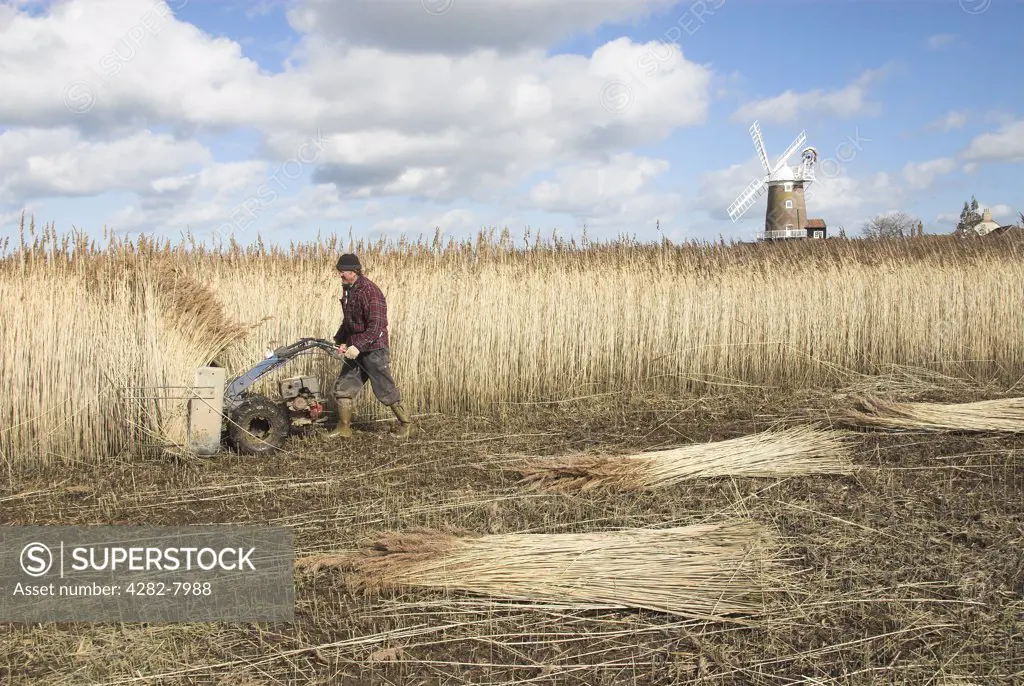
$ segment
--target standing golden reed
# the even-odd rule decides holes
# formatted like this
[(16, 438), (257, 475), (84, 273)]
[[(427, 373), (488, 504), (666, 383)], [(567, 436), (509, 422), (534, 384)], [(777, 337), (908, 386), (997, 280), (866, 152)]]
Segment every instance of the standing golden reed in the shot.
[[(945, 236), (885, 241), (828, 240), (782, 245), (667, 244), (647, 246), (628, 240), (582, 245), (555, 240), (516, 247), (508, 236), (480, 235), (476, 241), (344, 243), (337, 237), (282, 249), (262, 245), (204, 247), (188, 237), (178, 244), (113, 239), (101, 248), (81, 237), (62, 237), (49, 227), (3, 253), (0, 263), (0, 449), (8, 465), (30, 461), (99, 460), (145, 443), (181, 443), (184, 400), (136, 400), (126, 387), (189, 385), (196, 367), (214, 361), (238, 372), (262, 358), (265, 349), (306, 336), (331, 337), (340, 316), (333, 265), (339, 251), (355, 251), (388, 296), (394, 370), (415, 412), (488, 412), (500, 403), (557, 399), (605, 391), (704, 391), (739, 384), (803, 387), (833, 383), (845, 372), (871, 373), (891, 363), (959, 371), (968, 359), (973, 370), (1019, 378), (1023, 369), (1019, 314), (1024, 308), (1024, 243), (1006, 236), (964, 241)], [(284, 373), (315, 372), (328, 381), (337, 370), (328, 362), (309, 361)]]

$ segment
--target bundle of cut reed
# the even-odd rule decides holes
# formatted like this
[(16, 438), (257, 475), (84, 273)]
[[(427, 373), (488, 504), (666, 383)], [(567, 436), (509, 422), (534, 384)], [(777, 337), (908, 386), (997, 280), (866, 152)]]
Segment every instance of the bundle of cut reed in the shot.
[(741, 521), (733, 523), (696, 525), (665, 529), (632, 529), (610, 532), (570, 534), (508, 534), (464, 538), (433, 531), (388, 535), (356, 554), (310, 557), (298, 561), (296, 566), (308, 568), (340, 567), (348, 571), (347, 580), (363, 590), (410, 587), (465, 591), (474, 594), (576, 609), (609, 609), (642, 608), (695, 618), (721, 620), (758, 613), (763, 607), (763, 594), (771, 590), (770, 579), (777, 578), (770, 534), (755, 522)]
[(852, 425), (895, 430), (904, 429), (931, 431), (1006, 432), (1024, 432), (1024, 398), (1009, 398), (957, 404), (943, 404), (919, 402), (911, 403), (887, 402), (865, 395), (850, 409), (845, 413), (845, 420)]
[(625, 490), (655, 489), (690, 479), (722, 476), (767, 477), (803, 475), (817, 473), (850, 473), (853, 469), (845, 432), (819, 429), (811, 426), (800, 426), (780, 431), (773, 431), (722, 441), (690, 445), (675, 449), (620, 456), (598, 456), (574, 455), (531, 459), (515, 468), (523, 477), (520, 482), (553, 491), (581, 491), (601, 487)]

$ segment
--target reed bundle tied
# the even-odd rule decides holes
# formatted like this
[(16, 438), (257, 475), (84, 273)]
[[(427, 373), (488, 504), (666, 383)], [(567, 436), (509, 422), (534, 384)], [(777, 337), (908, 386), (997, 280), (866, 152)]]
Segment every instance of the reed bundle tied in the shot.
[(853, 471), (846, 432), (819, 429), (811, 426), (801, 426), (779, 431), (770, 431), (729, 440), (691, 445), (675, 449), (618, 456), (597, 456), (575, 455), (530, 459), (516, 468), (522, 476), (521, 482), (541, 489), (557, 491), (582, 491), (602, 487), (623, 490), (640, 490), (660, 488), (691, 479), (723, 476), (762, 477), (796, 476), (811, 474), (845, 474)]
[(633, 529), (611, 532), (568, 534), (516, 534), (461, 537), (432, 531), (388, 535), (354, 555), (322, 556), (300, 559), (298, 566), (308, 568), (335, 566), (347, 570), (349, 582), (364, 590), (411, 587), (457, 591), (575, 609), (612, 609), (641, 608), (694, 618), (721, 620), (737, 615), (757, 614), (763, 607), (763, 598), (775, 570), (771, 536), (756, 522), (741, 521), (732, 523), (695, 525), (664, 529)]
[(920, 402), (906, 403), (883, 401), (866, 395), (845, 413), (845, 420), (852, 425), (895, 430), (904, 429), (932, 431), (1003, 432), (1024, 433), (1024, 398), (1009, 398), (957, 404), (944, 404)]

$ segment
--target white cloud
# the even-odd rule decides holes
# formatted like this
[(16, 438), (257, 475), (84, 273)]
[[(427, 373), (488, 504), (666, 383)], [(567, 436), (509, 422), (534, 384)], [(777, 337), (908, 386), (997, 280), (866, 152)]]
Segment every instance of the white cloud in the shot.
[(1001, 126), (1005, 126), (1011, 124), (1019, 118), (1012, 113), (998, 108), (989, 110), (984, 114), (984, 120), (986, 123)]
[(902, 171), (904, 178), (912, 188), (921, 190), (929, 188), (937, 177), (950, 173), (956, 168), (956, 159), (945, 157), (918, 163), (909, 161), (904, 167)]
[(1013, 219), (1018, 217), (1018, 213), (1010, 206), (1003, 204), (997, 204), (990, 208), (994, 218), (1007, 219)]
[(1024, 160), (1024, 119), (1008, 123), (997, 131), (982, 134), (974, 138), (968, 145), (962, 156), (969, 161), (985, 161), (1008, 162)]
[(739, 107), (730, 118), (735, 121), (746, 122), (754, 120), (782, 123), (795, 121), (801, 116), (811, 112), (818, 112), (838, 117), (871, 116), (879, 114), (882, 110), (880, 103), (869, 100), (869, 90), (889, 72), (890, 68), (886, 66), (879, 69), (866, 71), (844, 88), (832, 91), (816, 90), (805, 92), (787, 91), (775, 97), (749, 102)]
[[(0, 43), (0, 57), (11, 67), (0, 74), (0, 88), (6, 95), (0, 107), (0, 120), (11, 125), (36, 120), (73, 125), (86, 130), (137, 122), (141, 116), (181, 128), (255, 127), (271, 136), (268, 144), (277, 154), (289, 154), (274, 139), (300, 139), (319, 131), (339, 144), (319, 178), (383, 193), (408, 192), (449, 196), (470, 191), (474, 183), (489, 173), (515, 176), (592, 153), (600, 154), (658, 140), (677, 127), (702, 123), (709, 105), (710, 69), (688, 61), (674, 47), (632, 96), (625, 112), (609, 111), (601, 103), (603, 88), (654, 49), (667, 52), (663, 44), (640, 45), (623, 38), (603, 45), (589, 58), (579, 55), (546, 56), (540, 49), (506, 56), (490, 50), (461, 56), (398, 54), (374, 48), (344, 48), (311, 36), (304, 48), (302, 65), (282, 74), (268, 75), (242, 56), (237, 43), (213, 38), (169, 17), (115, 76), (103, 75), (107, 85), (76, 84), (71, 97), (72, 108), (87, 104), (94, 91), (96, 105), (82, 113), (70, 112), (60, 96), (74, 77), (91, 78), (81, 63), (102, 62), (102, 56), (150, 5), (140, 0), (99, 0), (89, 5), (73, 0), (45, 17), (16, 16), (16, 33), (25, 40)], [(376, 179), (369, 183), (353, 183), (355, 178)]]
[(438, 227), (445, 233), (452, 234), (467, 233), (481, 229), (483, 224), (473, 210), (455, 208), (433, 216), (422, 215), (406, 216), (381, 220), (372, 225), (372, 231), (384, 234), (432, 235)]
[(288, 14), (290, 24), (303, 33), (316, 32), (331, 41), (348, 45), (385, 48), (392, 51), (462, 53), (484, 48), (505, 52), (547, 46), (576, 32), (589, 32), (604, 24), (639, 19), (653, 12), (669, 9), (677, 0), (633, 0), (627, 3), (616, 0), (516, 0), (509, 2), (495, 2), (491, 0), (430, 0), (401, 2), (317, 0), (301, 0)]
[[(710, 74), (706, 68), (687, 62), (676, 49), (645, 82), (628, 93), (628, 106), (622, 112), (606, 109), (601, 100), (606, 85), (627, 77), (622, 70), (642, 58), (650, 47), (619, 38), (599, 48), (590, 59), (575, 55), (548, 57), (537, 51), (511, 58), (485, 53), (463, 58), (432, 56), (414, 58), (375, 51), (351, 51), (339, 59), (350, 64), (352, 73), (378, 72), (377, 84), (359, 84), (359, 92), (350, 92), (351, 106), (363, 110), (351, 113), (346, 124), (325, 123), (323, 132), (333, 143), (325, 153), (316, 179), (334, 183), (357, 197), (380, 195), (410, 195), (445, 201), (482, 197), (521, 180), (533, 172), (660, 140), (675, 128), (703, 122), (709, 103)], [(331, 87), (326, 72), (315, 92)], [(326, 67), (336, 62), (325, 57), (318, 62)], [(322, 75), (313, 73), (309, 80), (318, 84)]]
[(944, 132), (962, 128), (968, 122), (968, 113), (965, 111), (950, 111), (941, 117), (926, 124), (925, 128), (931, 130), (940, 130)]
[(952, 34), (936, 34), (931, 36), (927, 39), (926, 44), (930, 49), (935, 50), (941, 49), (952, 43), (956, 37)]
[(204, 168), (194, 174), (163, 177), (155, 180), (150, 184), (153, 194), (160, 194), (188, 192), (210, 192), (220, 198), (232, 196), (240, 191), (252, 188), (266, 179), (267, 173), (267, 163), (260, 161), (243, 161), (230, 163), (218, 163)]
[(0, 197), (11, 203), (27, 198), (46, 196), (75, 196), (94, 195), (114, 190), (128, 190), (147, 191), (155, 179), (189, 166), (211, 162), (213, 156), (195, 140), (180, 141), (167, 134), (156, 134), (144, 131), (111, 140), (87, 140), (78, 132), (69, 128), (50, 129), (20, 128), (0, 133)]
[(979, 212), (983, 212), (986, 208), (990, 211), (994, 220), (1008, 220), (1017, 218), (1017, 214), (1011, 206), (1002, 203), (992, 204), (983, 203), (979, 199)]
[[(764, 171), (756, 158), (750, 158), (742, 164), (734, 164), (727, 168), (716, 170), (702, 174), (697, 193), (691, 204), (692, 209), (705, 211), (712, 219), (729, 220), (727, 209), (741, 192), (754, 180), (764, 176)], [(756, 221), (762, 221), (764, 213), (764, 200), (749, 208), (740, 221), (745, 221), (752, 218)]]
[(88, 131), (119, 125), (143, 126), (155, 120), (174, 125), (238, 126), (268, 124), (302, 111), (304, 103), (290, 99), (304, 94), (292, 78), (262, 74), (255, 63), (242, 57), (239, 44), (226, 39), (211, 37), (190, 24), (176, 20), (166, 4), (149, 0), (73, 0), (52, 5), (50, 13), (38, 16), (26, 14), (11, 15), (11, 8), (0, 8), (11, 23), (0, 46), (0, 59), (6, 67), (0, 74), (0, 90), (6, 95), (0, 102), (0, 120), (9, 125), (74, 126)]
[(124, 232), (153, 230), (176, 232), (187, 228), (203, 230), (215, 229), (222, 235), (235, 235), (239, 240), (288, 228), (309, 228), (317, 221), (355, 218), (365, 216), (369, 205), (345, 203), (339, 196), (336, 188), (329, 184), (303, 185), (282, 175), (280, 167), (261, 161), (249, 161), (213, 164), (196, 173), (158, 178), (150, 184), (150, 188), (139, 194), (139, 201), (117, 211), (111, 222), (115, 230)]
[[(647, 0), (641, 4), (539, 0), (498, 4), (459, 0), (445, 16), (430, 16), (419, 2), (408, 3), (417, 14), (405, 16), (395, 3), (302, 3), (292, 14), (292, 20), (309, 31), (282, 73), (269, 74), (243, 55), (238, 42), (213, 36), (175, 18), (165, 4), (148, 0), (70, 0), (47, 7), (47, 12), (20, 13), (7, 4), (0, 7), (8, 38), (1, 42), (0, 125), (11, 127), (6, 136), (25, 136), (28, 126), (66, 131), (63, 163), (69, 174), (51, 174), (49, 182), (27, 172), (6, 182), (8, 198), (23, 201), (29, 191), (89, 193), (111, 188), (137, 191), (140, 200), (114, 218), (123, 227), (219, 224), (266, 170), (296, 156), (303, 141), (314, 138), (328, 141), (305, 166), (318, 188), (335, 196), (324, 211), (343, 212), (377, 197), (428, 199), (451, 205), (500, 199), (534, 173), (561, 166), (583, 165), (640, 145), (656, 143), (677, 128), (703, 123), (710, 103), (711, 68), (686, 60), (679, 48), (657, 41), (641, 45), (624, 38), (601, 45), (592, 55), (548, 55), (541, 47), (551, 36), (636, 17), (668, 5), (667, 0)], [(258, 159), (233, 167), (215, 164), (190, 137), (203, 133), (216, 133), (253, 129), (263, 138)], [(449, 23), (433, 39), (449, 54), (392, 50), (397, 36), (424, 21)], [(641, 75), (621, 110), (605, 97), (608, 85), (625, 80), (630, 72)], [(486, 17), (479, 33), (451, 28), (469, 17)], [(289, 214), (281, 204), (266, 212), (268, 222), (284, 220)], [(190, 198), (190, 208), (171, 207), (170, 199)], [(338, 32), (357, 32), (361, 39), (340, 41)], [(115, 154), (133, 157), (128, 164), (113, 161)], [(76, 159), (79, 153), (93, 155), (94, 163)], [(292, 209), (290, 216), (298, 222), (304, 212)]]
[(347, 202), (341, 198), (336, 187), (332, 184), (317, 184), (303, 188), (267, 222), (261, 225), (270, 231), (280, 227), (301, 225), (318, 220), (349, 220), (366, 215), (375, 209), (372, 203), (365, 203), (360, 206)]
[(824, 216), (827, 220), (832, 215), (829, 225), (845, 221), (847, 224), (900, 205), (906, 194), (894, 181), (891, 175), (885, 172), (876, 172), (862, 177), (852, 177), (842, 173), (832, 178), (821, 178), (810, 186), (806, 192), (806, 201), (809, 214)]
[(618, 214), (639, 196), (649, 190), (649, 185), (653, 178), (669, 169), (669, 162), (637, 156), (631, 153), (613, 155), (609, 160), (575, 165), (557, 169), (554, 180), (537, 183), (529, 192), (528, 200), (535, 207), (550, 212), (565, 213), (581, 217), (598, 217), (610, 214)]
[(680, 193), (658, 191), (653, 184), (656, 178), (670, 169), (668, 161), (638, 156), (631, 153), (621, 153), (604, 160), (564, 166), (556, 170), (553, 179), (539, 182), (531, 188), (522, 204), (522, 208), (536, 209), (551, 213), (568, 214), (575, 220), (577, 229), (585, 225), (592, 236), (599, 237), (615, 227), (627, 227), (632, 230), (642, 227), (654, 227), (657, 221), (664, 231), (679, 234), (685, 227), (675, 227), (676, 215), (684, 203)]

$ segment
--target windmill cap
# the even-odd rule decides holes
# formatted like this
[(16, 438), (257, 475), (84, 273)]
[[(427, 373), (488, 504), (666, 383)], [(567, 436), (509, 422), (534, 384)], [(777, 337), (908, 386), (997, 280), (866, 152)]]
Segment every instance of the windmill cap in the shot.
[(794, 175), (792, 169), (789, 165), (783, 165), (780, 169), (771, 175), (771, 180), (776, 181), (786, 181), (784, 182), (794, 181)]

